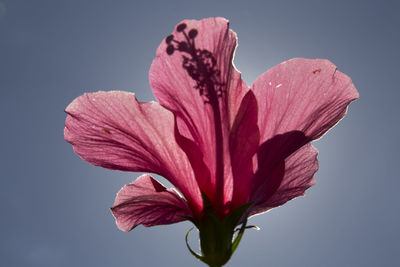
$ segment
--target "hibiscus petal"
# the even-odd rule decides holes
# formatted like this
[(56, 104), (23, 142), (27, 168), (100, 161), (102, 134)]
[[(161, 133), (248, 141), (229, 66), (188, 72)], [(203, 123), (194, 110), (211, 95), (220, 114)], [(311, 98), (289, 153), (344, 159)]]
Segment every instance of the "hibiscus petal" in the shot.
[(186, 155), (177, 144), (174, 137), (174, 115), (155, 102), (141, 103), (137, 101), (134, 94), (120, 91), (111, 91), (86, 94), (74, 100), (66, 109), (67, 116), (65, 125), (64, 134), (65, 139), (73, 145), (75, 152), (85, 160), (94, 165), (117, 170), (126, 171), (149, 172), (156, 173), (166, 178), (180, 190), (195, 211), (200, 213), (202, 205), (202, 198), (189, 162)]
[(249, 91), (243, 99), (234, 123), (230, 133), (229, 142), (233, 179), (233, 192), (232, 205), (231, 210), (250, 201), (250, 196), (249, 192), (251, 191), (253, 182), (252, 178), (254, 174), (253, 157), (257, 151), (259, 146), (259, 140), (260, 136), (257, 124), (257, 114), (258, 112), (256, 99), (252, 91)]
[[(272, 208), (279, 206), (296, 197), (303, 196), (306, 190), (316, 183), (313, 177), (318, 168), (318, 162), (317, 157), (318, 151), (309, 143), (308, 143), (287, 158), (284, 163), (284, 172), (277, 188), (272, 192), (267, 192), (269, 188), (267, 187), (262, 188), (260, 187), (258, 191), (254, 193), (254, 197), (259, 199), (253, 201), (257, 202), (253, 207), (250, 215), (252, 215), (264, 212)], [(280, 176), (282, 174), (279, 169), (283, 166), (279, 164), (271, 174), (275, 172), (275, 176)]]
[[(215, 60), (215, 76), (209, 77), (208, 81), (213, 80), (215, 91), (221, 83), (220, 95), (218, 100), (223, 139), (222, 137), (224, 159), (220, 164), (224, 164), (225, 172), (223, 176), (225, 188), (232, 186), (232, 177), (228, 144), (229, 132), (242, 100), (248, 89), (247, 85), (242, 81), (240, 74), (233, 66), (232, 61), (237, 39), (236, 34), (229, 29), (228, 20), (221, 18), (211, 18), (199, 21), (187, 20), (181, 22), (171, 37), (162, 42), (158, 48), (156, 57), (153, 62), (150, 71), (150, 83), (154, 93), (160, 104), (172, 111), (177, 116), (177, 123), (180, 135), (192, 141), (198, 148), (197, 159), (202, 157), (211, 174), (208, 178), (202, 174), (196, 179), (205, 181), (199, 181), (200, 186), (206, 185), (206, 188), (200, 188), (205, 192), (213, 192), (217, 186), (216, 175), (217, 164), (216, 159), (216, 136), (214, 112), (213, 107), (196, 87), (199, 80), (195, 80), (198, 70), (195, 65), (183, 66), (185, 59), (191, 57), (185, 50), (190, 45), (189, 39), (194, 40), (195, 48), (203, 51), (208, 60), (209, 66), (213, 65), (212, 61)], [(212, 201), (214, 193), (208, 195)], [(230, 197), (224, 196), (225, 202)], [(193, 152), (185, 150), (189, 155)], [(202, 171), (194, 169), (196, 173)], [(191, 39), (190, 36), (196, 36)]]
[(187, 155), (191, 165), (194, 170), (197, 172), (195, 173), (199, 188), (201, 188), (203, 193), (207, 195), (212, 195), (214, 192), (210, 189), (208, 184), (210, 180), (210, 172), (208, 168), (205, 164), (203, 159), (204, 157), (201, 151), (194, 141), (191, 140), (180, 134), (176, 126), (175, 129), (175, 138), (180, 147), (185, 151)]
[(147, 226), (151, 226), (176, 223), (185, 220), (180, 216), (193, 216), (186, 202), (172, 189), (167, 189), (161, 184), (148, 175), (142, 175), (132, 183), (124, 186), (118, 193), (113, 206), (111, 210), (116, 219), (116, 222), (119, 229), (126, 232), (131, 230), (140, 224)]
[(294, 131), (277, 135), (263, 143), (259, 148), (257, 154), (258, 168), (251, 182), (248, 193), (251, 197), (253, 202), (258, 203), (263, 202), (271, 196), (277, 190), (281, 183), (285, 173), (285, 159), (288, 157), (298, 149), (309, 141), (302, 132), (297, 131)]
[(343, 117), (350, 102), (358, 98), (358, 93), (354, 87), (350, 78), (337, 70), (336, 66), (327, 60), (319, 59), (310, 59), (296, 58), (282, 63), (269, 70), (260, 76), (254, 83), (252, 88), (256, 96), (259, 107), (259, 112), (264, 116), (259, 116), (258, 123), (261, 133), (261, 141), (263, 142), (271, 138), (276, 135), (295, 130), (303, 132), (306, 136), (312, 139), (317, 139), (338, 122)]

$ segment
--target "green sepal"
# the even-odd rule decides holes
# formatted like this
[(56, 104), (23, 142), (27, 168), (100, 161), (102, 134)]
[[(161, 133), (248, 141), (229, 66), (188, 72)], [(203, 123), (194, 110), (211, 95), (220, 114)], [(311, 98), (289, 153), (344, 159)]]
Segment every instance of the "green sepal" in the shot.
[[(252, 203), (246, 203), (236, 208), (225, 216), (221, 218), (210, 200), (204, 192), (202, 192), (203, 202), (203, 208), (200, 219), (196, 219), (192, 217), (178, 215), (180, 217), (190, 221), (197, 227), (199, 231), (201, 255), (198, 254), (190, 248), (188, 241), (188, 237), (193, 228), (188, 231), (185, 238), (186, 244), (189, 251), (193, 256), (212, 267), (220, 267), (227, 263), (237, 248), (243, 236), (245, 229), (252, 228), (256, 228), (253, 226), (247, 226), (247, 212)], [(241, 227), (239, 229), (235, 229), (240, 223)], [(239, 231), (235, 238), (234, 237), (236, 231)]]
[(188, 242), (188, 238), (189, 234), (193, 229), (192, 227), (186, 234), (185, 239), (186, 245), (191, 254), (198, 259), (202, 261), (203, 261), (203, 257), (199, 255), (194, 251), (191, 248)]
[[(249, 229), (260, 230), (260, 227), (252, 225), (248, 226), (246, 226), (245, 229)], [(236, 232), (240, 230), (242, 228), (236, 228), (235, 231)]]
[(245, 219), (242, 226), (243, 230), (238, 234), (234, 241), (235, 228), (244, 216), (246, 219), (246, 213), (248, 209), (253, 203), (249, 203), (239, 206), (228, 214), (222, 219), (218, 215), (214, 207), (211, 202), (205, 194), (203, 194), (204, 207), (201, 220), (199, 221), (200, 245), (203, 258), (202, 261), (211, 266), (221, 266), (228, 262), (239, 243), (245, 229), (247, 220)]
[(199, 225), (200, 245), (202, 253), (205, 257), (210, 258), (219, 257), (221, 253), (220, 252), (228, 249), (230, 245), (231, 241), (229, 239), (230, 229), (225, 226), (221, 221), (219, 217), (214, 208), (207, 208), (203, 215), (201, 220), (199, 221)]
[(246, 218), (242, 225), (242, 227), (240, 229), (238, 234), (232, 244), (231, 251), (231, 255), (233, 255), (233, 254), (237, 248), (240, 242), (243, 235), (245, 228), (246, 230), (247, 219), (248, 218)]

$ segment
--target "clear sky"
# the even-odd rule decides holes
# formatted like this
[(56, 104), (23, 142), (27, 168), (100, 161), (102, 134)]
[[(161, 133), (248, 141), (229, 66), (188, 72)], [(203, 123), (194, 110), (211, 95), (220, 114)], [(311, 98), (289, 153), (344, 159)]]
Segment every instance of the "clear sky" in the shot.
[[(327, 58), (353, 79), (361, 99), (351, 104), (346, 118), (314, 145), (319, 149), (320, 170), (316, 174), (317, 183), (307, 194), (265, 214), (252, 218), (249, 223), (260, 226), (260, 231), (250, 230), (246, 232), (237, 252), (227, 266), (234, 267), (272, 266), (276, 267), (399, 266), (400, 236), (399, 117), (400, 1), (221, 1), (180, 1), (174, 0), (146, 1), (76, 0), (72, 1), (42, 0), (0, 0), (0, 60), (1, 176), (0, 265), (9, 267), (24, 266), (52, 267), (91, 266), (101, 267), (112, 266), (205, 266), (193, 258), (185, 248), (184, 237), (191, 224), (185, 223), (149, 228), (139, 227), (129, 233), (119, 231), (109, 210), (119, 189), (136, 178), (138, 174), (117, 172), (91, 166), (73, 153), (71, 145), (63, 141), (64, 109), (75, 98), (86, 92), (116, 89), (135, 92), (141, 101), (154, 100), (148, 81), (148, 71), (158, 45), (181, 19), (220, 16), (228, 18), (232, 29), (238, 33), (239, 43), (234, 62), (249, 85), (262, 73), (280, 62), (294, 57)], [(192, 239), (192, 246), (196, 248), (196, 241)]]

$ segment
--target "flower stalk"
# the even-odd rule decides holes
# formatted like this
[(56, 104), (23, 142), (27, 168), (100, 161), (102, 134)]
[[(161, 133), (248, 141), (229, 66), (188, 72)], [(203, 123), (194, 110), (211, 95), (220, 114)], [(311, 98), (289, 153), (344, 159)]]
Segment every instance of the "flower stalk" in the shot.
[[(244, 232), (247, 227), (247, 218), (246, 214), (252, 203), (245, 204), (235, 209), (229, 213), (222, 219), (220, 219), (214, 207), (206, 195), (203, 193), (204, 208), (202, 217), (199, 221), (193, 218), (187, 218), (195, 224), (199, 231), (201, 255), (199, 255), (191, 249), (188, 243), (188, 238), (189, 234), (193, 228), (188, 231), (185, 238), (187, 247), (192, 255), (211, 267), (217, 267), (222, 266), (228, 262), (237, 248), (240, 242)], [(241, 224), (240, 229), (236, 229), (236, 226)], [(238, 230), (238, 234), (234, 238), (234, 234)]]

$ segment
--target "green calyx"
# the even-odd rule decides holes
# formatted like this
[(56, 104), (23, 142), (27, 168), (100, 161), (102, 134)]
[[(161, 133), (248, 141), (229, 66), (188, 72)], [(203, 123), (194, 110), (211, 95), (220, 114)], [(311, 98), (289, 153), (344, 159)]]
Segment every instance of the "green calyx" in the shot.
[[(250, 228), (254, 228), (253, 226), (249, 227), (246, 226), (247, 222), (247, 218), (244, 219), (240, 228), (236, 230), (236, 227), (252, 203), (248, 203), (238, 207), (225, 216), (222, 220), (219, 217), (209, 199), (203, 194), (203, 202), (204, 200), (203, 212), (201, 220), (196, 220), (193, 218), (184, 218), (193, 222), (199, 230), (201, 255), (199, 255), (191, 249), (188, 243), (188, 235), (193, 228), (188, 231), (186, 235), (186, 243), (189, 250), (193, 256), (207, 264), (211, 267), (220, 267), (227, 263), (237, 248), (243, 235), (245, 229)], [(238, 230), (238, 233), (234, 239), (234, 235)]]

